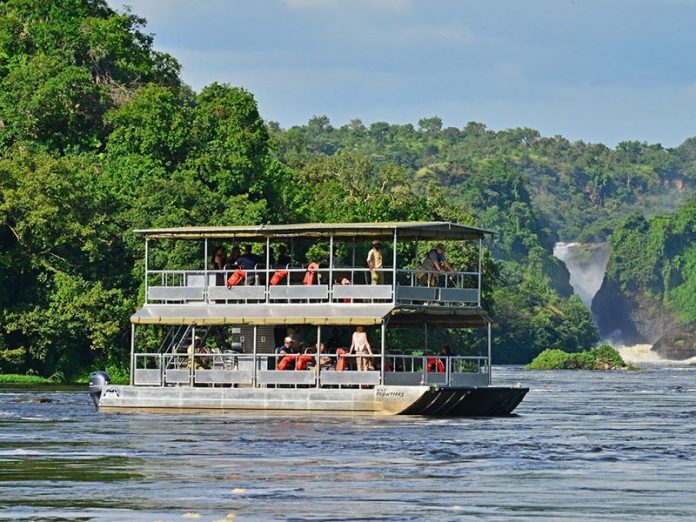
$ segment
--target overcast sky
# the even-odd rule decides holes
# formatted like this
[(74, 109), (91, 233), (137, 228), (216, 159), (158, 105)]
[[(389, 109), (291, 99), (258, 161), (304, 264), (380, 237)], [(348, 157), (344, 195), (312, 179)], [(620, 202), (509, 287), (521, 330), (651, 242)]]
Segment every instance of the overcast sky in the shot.
[(108, 0), (116, 10), (128, 3), (135, 13), (148, 19), (146, 31), (155, 34), (155, 47), (173, 54), (183, 66), (183, 80), (197, 90), (214, 81), (245, 87), (255, 95), (263, 118), (279, 122), (284, 127), (305, 123), (314, 115), (327, 115), (336, 127), (358, 117), (365, 122), (415, 123), (422, 117), (439, 115), (447, 126), (463, 127), (468, 121), (480, 121), (495, 130), (519, 126), (537, 128), (544, 135), (558, 135), (611, 145), (630, 138), (674, 147), (696, 132), (696, 0), (196, 0)]

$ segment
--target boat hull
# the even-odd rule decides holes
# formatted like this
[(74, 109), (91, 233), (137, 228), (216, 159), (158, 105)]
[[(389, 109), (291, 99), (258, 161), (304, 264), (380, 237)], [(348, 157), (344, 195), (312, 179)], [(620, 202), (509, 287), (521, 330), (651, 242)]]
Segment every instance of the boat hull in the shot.
[(296, 412), (342, 414), (453, 416), (496, 416), (509, 415), (526, 395), (528, 388), (502, 387), (446, 387), (424, 386), (378, 386), (372, 389), (350, 388), (220, 388), (198, 387), (159, 387), (107, 385), (103, 389), (98, 401), (99, 411), (106, 412), (148, 411), (176, 411), (181, 412), (207, 410), (233, 411)]

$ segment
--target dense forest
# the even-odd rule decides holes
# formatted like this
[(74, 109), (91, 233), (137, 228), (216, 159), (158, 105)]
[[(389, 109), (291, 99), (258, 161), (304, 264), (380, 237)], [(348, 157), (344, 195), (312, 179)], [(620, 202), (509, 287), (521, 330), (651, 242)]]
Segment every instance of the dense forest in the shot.
[[(531, 128), (492, 131), (479, 122), (445, 129), (439, 117), (424, 118), (415, 126), (377, 122), (366, 126), (358, 119), (335, 129), (326, 117), (314, 117), (305, 125), (287, 129), (262, 120), (252, 94), (242, 88), (214, 83), (196, 93), (181, 81), (177, 59), (156, 50), (141, 18), (130, 12), (115, 12), (102, 0), (66, 0), (59, 3), (10, 0), (0, 4), (0, 372), (60, 373), (70, 380), (94, 368), (119, 368), (127, 362), (129, 319), (143, 297), (143, 246), (132, 229), (165, 226), (277, 223), (325, 221), (448, 220), (494, 228), (498, 233), (487, 245), (485, 298), (496, 320), (496, 362), (527, 362), (546, 347), (582, 352), (600, 340), (590, 312), (572, 292), (564, 266), (551, 255), (557, 240), (606, 240), (618, 225), (620, 230), (646, 229), (646, 218), (675, 210), (690, 197), (696, 176), (696, 139), (673, 149), (637, 142), (622, 142), (615, 148), (542, 136)], [(623, 284), (645, 283), (683, 314), (692, 314), (693, 281), (674, 276), (693, 267), (691, 243), (683, 244), (679, 259), (668, 265), (642, 263)], [(670, 223), (676, 238), (682, 225), (693, 233), (694, 203), (685, 206)], [(160, 267), (175, 267), (191, 253), (175, 249), (158, 253)]]

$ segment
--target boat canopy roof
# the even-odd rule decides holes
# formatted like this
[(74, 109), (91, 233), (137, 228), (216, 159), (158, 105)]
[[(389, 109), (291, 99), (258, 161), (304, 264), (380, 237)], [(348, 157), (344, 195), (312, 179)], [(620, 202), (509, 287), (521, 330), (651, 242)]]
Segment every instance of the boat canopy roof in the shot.
[(133, 324), (151, 324), (172, 325), (185, 324), (208, 325), (298, 325), (302, 324), (315, 325), (377, 325), (387, 320), (390, 327), (412, 328), (425, 322), (436, 327), (461, 327), (476, 328), (485, 326), (491, 321), (485, 311), (479, 308), (456, 308), (450, 307), (379, 304), (362, 303), (356, 306), (316, 303), (304, 304), (267, 304), (203, 305), (199, 304), (181, 305), (165, 305), (159, 304), (145, 305), (130, 317)]
[(476, 240), (495, 233), (491, 230), (450, 222), (383, 222), (379, 223), (318, 223), (271, 225), (225, 226), (206, 226), (146, 229), (136, 230), (136, 233), (144, 234), (147, 239), (187, 239), (192, 240), (207, 239), (242, 239), (250, 241), (265, 239), (299, 237), (310, 238), (341, 237), (349, 239), (357, 238), (391, 240), (396, 232), (399, 240)]

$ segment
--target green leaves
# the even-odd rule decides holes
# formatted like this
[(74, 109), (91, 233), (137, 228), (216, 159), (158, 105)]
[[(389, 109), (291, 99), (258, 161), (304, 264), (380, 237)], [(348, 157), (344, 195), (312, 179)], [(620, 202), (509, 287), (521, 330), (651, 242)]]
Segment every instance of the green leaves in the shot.
[(193, 110), (188, 99), (169, 88), (154, 84), (149, 84), (137, 91), (131, 100), (106, 115), (104, 122), (113, 129), (109, 136), (107, 149), (110, 155), (118, 157), (134, 154), (145, 156), (166, 168), (175, 168), (185, 159), (193, 144), (190, 136), (193, 117)]
[(685, 324), (696, 319), (696, 199), (692, 199), (673, 215), (655, 217), (648, 221), (642, 214), (637, 213), (630, 216), (619, 224), (611, 237), (612, 257), (607, 272), (607, 278), (616, 283), (625, 294), (635, 296), (644, 295), (659, 303), (668, 305)]
[(125, 347), (125, 339), (128, 313), (132, 308), (132, 303), (125, 299), (121, 291), (116, 289), (106, 290), (100, 282), (91, 283), (78, 276), (73, 276), (63, 273), (55, 273), (41, 292), (47, 299), (27, 310), (12, 311), (6, 314), (5, 329), (11, 337), (24, 339), (26, 349), (31, 358), (40, 362), (44, 373), (52, 373), (57, 370), (74, 376), (83, 365), (89, 364), (92, 358), (91, 351), (100, 352), (120, 345)]
[(196, 99), (196, 108), (191, 130), (194, 145), (191, 154), (187, 159), (186, 166), (201, 181), (207, 184), (210, 188), (227, 196), (249, 193), (255, 196), (267, 197), (272, 190), (264, 174), (269, 161), (268, 150), (269, 135), (260, 117), (253, 97), (245, 90), (215, 83), (202, 90)]
[(113, 106), (118, 106), (131, 97), (133, 89), (148, 82), (155, 82), (174, 87), (178, 86), (179, 66), (172, 57), (152, 50), (152, 37), (141, 32), (144, 20), (127, 13), (119, 14), (109, 8), (104, 0), (85, 2), (78, 0), (31, 2), (23, 0), (11, 0), (0, 4), (0, 130), (0, 151), (18, 142), (28, 140), (37, 142), (49, 150), (58, 152), (96, 150), (103, 148), (106, 131), (101, 117)]
[(0, 150), (16, 142), (29, 140), (39, 142), (50, 150), (64, 151), (70, 148), (97, 148), (103, 138), (101, 122), (107, 100), (106, 92), (93, 82), (89, 72), (78, 66), (66, 66), (56, 59), (43, 55), (39, 55), (10, 72), (3, 80), (0, 86), (0, 113), (5, 127), (0, 132)]
[(528, 369), (547, 370), (572, 370), (576, 369), (589, 370), (608, 370), (629, 369), (624, 361), (618, 351), (609, 345), (605, 344), (588, 351), (577, 353), (569, 353), (560, 349), (547, 349), (542, 352), (524, 367)]

